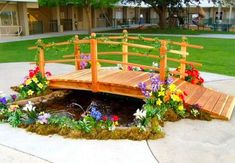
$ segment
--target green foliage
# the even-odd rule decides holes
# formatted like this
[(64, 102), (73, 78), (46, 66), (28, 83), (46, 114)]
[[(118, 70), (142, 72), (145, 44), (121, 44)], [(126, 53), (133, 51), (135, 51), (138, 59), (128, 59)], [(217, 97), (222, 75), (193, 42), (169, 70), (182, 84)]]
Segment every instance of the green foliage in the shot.
[(9, 112), (6, 114), (8, 118), (7, 121), (10, 125), (14, 127), (18, 127), (22, 122), (22, 118), (23, 112), (19, 109), (18, 109), (15, 111)]
[(114, 4), (118, 2), (120, 0), (85, 0), (87, 1), (81, 0), (38, 0), (40, 6), (50, 6), (48, 7), (58, 6), (75, 5), (82, 6), (80, 7), (85, 6), (91, 6), (99, 8), (106, 7), (110, 7)]

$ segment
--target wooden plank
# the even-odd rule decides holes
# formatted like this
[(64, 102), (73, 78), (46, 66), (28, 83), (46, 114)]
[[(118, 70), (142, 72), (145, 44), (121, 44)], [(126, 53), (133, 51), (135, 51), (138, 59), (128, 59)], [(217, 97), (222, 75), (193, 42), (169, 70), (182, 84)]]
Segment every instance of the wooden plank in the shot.
[(185, 99), (186, 100), (190, 98), (196, 91), (197, 90), (197, 86), (187, 82), (183, 83), (183, 84), (179, 86), (179, 89), (185, 92), (187, 95)]
[(75, 80), (81, 78), (86, 75), (92, 76), (91, 75), (91, 70), (89, 69), (84, 70), (86, 71), (80, 71), (76, 74), (69, 76), (69, 79), (74, 79)]
[(64, 76), (71, 74), (76, 74), (76, 70), (75, 72), (72, 72), (67, 74), (55, 75), (48, 77), (48, 80), (51, 80), (60, 78), (64, 78)]
[(235, 97), (231, 96), (230, 96), (227, 101), (220, 116), (223, 117), (228, 120), (230, 119), (235, 105)]
[(192, 104), (197, 104), (202, 108), (200, 109), (204, 110), (204, 106), (210, 98), (211, 96), (211, 94), (212, 96), (214, 92), (212, 90), (208, 89), (206, 89), (204, 93), (192, 102)]
[(186, 100), (186, 103), (190, 105), (198, 104), (196, 103), (198, 100), (204, 93), (207, 89), (203, 87), (198, 86), (195, 91), (195, 92), (191, 97)]
[(139, 89), (129, 88), (131, 87), (126, 87), (122, 85), (117, 85), (109, 84), (99, 83), (100, 85), (99, 87), (101, 92), (109, 93), (114, 94), (127, 96), (132, 97), (143, 99), (144, 97)]
[(229, 95), (223, 94), (222, 93), (216, 104), (212, 110), (211, 112), (215, 115), (220, 115), (221, 114), (226, 103), (229, 97)]
[(101, 81), (106, 83), (121, 84), (125, 82), (130, 78), (133, 78), (136, 74), (131, 71), (121, 71), (123, 72), (119, 72), (119, 73), (112, 76), (109, 76), (104, 78), (103, 77)]
[(203, 105), (203, 110), (207, 111), (208, 112), (212, 112), (212, 111), (214, 107), (217, 103), (219, 99), (222, 94), (223, 93), (221, 93), (214, 91), (212, 95), (211, 95), (209, 99), (205, 105), (204, 107)]
[(124, 83), (122, 84), (125, 84), (129, 86), (135, 87), (138, 86), (139, 83), (143, 81), (146, 81), (146, 79), (149, 79), (149, 73), (145, 72), (141, 72), (143, 73), (140, 73), (134, 77), (128, 80)]

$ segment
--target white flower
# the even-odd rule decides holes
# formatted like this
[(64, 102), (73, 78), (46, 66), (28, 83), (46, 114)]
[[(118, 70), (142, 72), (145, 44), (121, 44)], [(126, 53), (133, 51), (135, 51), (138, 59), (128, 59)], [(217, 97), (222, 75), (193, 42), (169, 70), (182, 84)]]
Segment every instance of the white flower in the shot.
[(7, 95), (3, 93), (3, 91), (0, 91), (0, 97), (5, 97)]
[(158, 63), (152, 62), (152, 66), (155, 67), (159, 67)]
[(34, 105), (31, 101), (27, 101), (29, 102), (24, 106), (22, 110), (32, 112), (30, 111), (35, 111), (35, 108), (37, 108), (32, 105)]
[(143, 110), (138, 109), (137, 108), (136, 113), (132, 114), (134, 115), (136, 119), (141, 119), (146, 117), (146, 110), (141, 109)]
[(118, 69), (122, 70), (123, 68), (124, 67), (120, 64), (117, 64)]

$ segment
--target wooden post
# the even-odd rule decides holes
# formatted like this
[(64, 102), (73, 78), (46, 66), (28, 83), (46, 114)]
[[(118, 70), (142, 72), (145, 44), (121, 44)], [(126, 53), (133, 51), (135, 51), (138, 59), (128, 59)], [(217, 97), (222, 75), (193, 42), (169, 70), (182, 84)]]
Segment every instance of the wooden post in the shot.
[(92, 90), (93, 92), (97, 92), (98, 90), (98, 84), (97, 80), (98, 82), (97, 71), (98, 73), (97, 64), (97, 41), (96, 37), (95, 39), (96, 35), (97, 34), (93, 33), (92, 32), (90, 42), (91, 58), (91, 64), (92, 80)]
[(80, 64), (80, 60), (77, 59), (80, 59), (80, 52), (79, 39), (78, 35), (75, 35), (74, 44), (74, 50), (75, 64), (75, 68), (76, 70), (80, 70), (81, 69)]
[(43, 44), (41, 39), (38, 40), (39, 50), (39, 64), (38, 62), (39, 69), (43, 77), (45, 77), (45, 64), (44, 51)]
[[(123, 70), (126, 71), (127, 70), (127, 66), (126, 63), (128, 63), (128, 45), (123, 44), (122, 47), (122, 52), (123, 52), (122, 56), (123, 66)], [(123, 30), (123, 43), (127, 43), (128, 39), (128, 34), (127, 30)]]
[(160, 53), (160, 79), (163, 83), (165, 81), (166, 77), (167, 60), (167, 49), (166, 44), (167, 46), (167, 42), (166, 40), (162, 40), (161, 42)]
[(186, 57), (187, 47), (186, 37), (183, 37), (182, 40), (183, 40), (181, 46), (181, 51), (183, 52), (180, 65), (180, 73), (181, 73), (180, 77), (181, 79), (185, 79), (185, 75), (182, 74), (184, 74), (186, 69), (186, 65), (184, 61), (186, 61)]

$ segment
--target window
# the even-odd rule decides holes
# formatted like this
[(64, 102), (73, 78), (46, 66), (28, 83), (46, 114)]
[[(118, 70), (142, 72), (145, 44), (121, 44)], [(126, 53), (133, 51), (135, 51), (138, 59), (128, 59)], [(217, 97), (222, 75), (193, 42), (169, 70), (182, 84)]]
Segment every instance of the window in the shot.
[(0, 18), (0, 25), (7, 26), (13, 25), (17, 25), (17, 16), (15, 11), (3, 11), (2, 13), (1, 11)]

